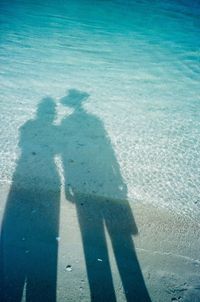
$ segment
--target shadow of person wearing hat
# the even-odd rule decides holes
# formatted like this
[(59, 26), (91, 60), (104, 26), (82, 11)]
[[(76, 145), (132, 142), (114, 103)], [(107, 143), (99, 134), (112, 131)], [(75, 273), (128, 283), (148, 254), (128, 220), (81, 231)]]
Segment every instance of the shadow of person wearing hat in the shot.
[(73, 111), (71, 115), (65, 117), (62, 121), (60, 127), (64, 135), (63, 149), (61, 151), (64, 171), (66, 199), (75, 203), (81, 233), (91, 297), (91, 301), (116, 301), (116, 296), (113, 283), (105, 232), (107, 229), (112, 245), (113, 251), (123, 286), (125, 296), (127, 301), (151, 301), (149, 297), (138, 261), (133, 243), (132, 236), (137, 234), (137, 229), (131, 209), (127, 199), (127, 188), (122, 177), (116, 157), (109, 138), (102, 123), (98, 117), (87, 112), (84, 107), (84, 103), (88, 99), (89, 95), (84, 92), (73, 89), (68, 91), (68, 95), (60, 100), (63, 105), (70, 107)]

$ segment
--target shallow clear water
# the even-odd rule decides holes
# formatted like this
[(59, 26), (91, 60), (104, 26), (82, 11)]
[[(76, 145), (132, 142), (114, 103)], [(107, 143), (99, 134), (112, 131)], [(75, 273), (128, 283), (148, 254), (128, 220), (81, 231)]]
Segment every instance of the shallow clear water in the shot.
[[(59, 102), (59, 98), (65, 95), (68, 89), (73, 88), (87, 92), (90, 96), (84, 106), (86, 111), (101, 120), (112, 143), (124, 180), (127, 185), (130, 200), (139, 200), (161, 206), (198, 218), (200, 206), (200, 97), (200, 8), (199, 1), (85, 1), (47, 1), (39, 1), (1, 1), (0, 54), (1, 65), (0, 130), (0, 180), (2, 184), (10, 183), (20, 151), (18, 144), (20, 127), (27, 121), (34, 117), (39, 101), (48, 94), (58, 101), (58, 117), (54, 124), (59, 124), (67, 110)], [(108, 194), (115, 195), (114, 190)]]

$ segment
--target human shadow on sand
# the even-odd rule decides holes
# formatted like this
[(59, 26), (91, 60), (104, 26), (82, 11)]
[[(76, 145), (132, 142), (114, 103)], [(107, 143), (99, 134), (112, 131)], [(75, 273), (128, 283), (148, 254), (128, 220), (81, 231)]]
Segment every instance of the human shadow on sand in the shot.
[(118, 163), (109, 138), (101, 121), (96, 116), (89, 113), (84, 109), (84, 103), (87, 99), (89, 94), (75, 90), (70, 90), (67, 96), (61, 99), (62, 104), (73, 109), (73, 113), (62, 120), (60, 127), (65, 136), (65, 142), (61, 151), (64, 172), (66, 199), (75, 203), (81, 233), (91, 297), (91, 301), (116, 301), (116, 295), (114, 287), (105, 234), (105, 229), (107, 229), (112, 245), (113, 250), (123, 287), (125, 296), (127, 301), (138, 301), (148, 302), (150, 300), (136, 255), (132, 238), (132, 235), (137, 234), (137, 229), (131, 209), (127, 200), (127, 188), (123, 180)]
[(55, 102), (50, 98), (46, 98), (40, 102), (38, 109), (36, 118), (25, 123), (20, 130), (20, 137), (19, 146), (21, 150), (21, 155), (16, 165), (16, 169), (13, 176), (11, 188), (8, 197), (3, 219), (0, 243), (0, 300), (5, 302), (9, 301), (16, 302), (21, 301), (24, 289), (26, 293), (25, 301), (50, 302), (56, 302), (57, 256), (57, 242), (59, 218), (60, 188), (60, 182), (54, 161), (54, 145), (55, 127), (52, 123), (55, 118)]
[(54, 161), (55, 155), (61, 155), (65, 184), (66, 199), (76, 206), (84, 253), (91, 297), (91, 301), (116, 301), (116, 296), (109, 257), (105, 229), (108, 232), (112, 246), (113, 252), (121, 279), (124, 292), (127, 301), (146, 302), (150, 300), (137, 258), (133, 242), (132, 235), (137, 235), (137, 229), (127, 197), (127, 188), (123, 180), (118, 163), (109, 138), (100, 119), (85, 110), (85, 101), (90, 97), (87, 93), (76, 90), (69, 90), (68, 94), (59, 101), (64, 105), (71, 108), (72, 113), (64, 117), (58, 126), (54, 124), (56, 117), (56, 106), (54, 100), (50, 98), (43, 99), (39, 104), (35, 119), (28, 121), (21, 127), (19, 146), (21, 150), (21, 154), (17, 163), (6, 205), (3, 219), (0, 242), (0, 300), (5, 302), (10, 301), (17, 302), (21, 301), (24, 294), (27, 302), (56, 302), (57, 263), (60, 207), (60, 178)]

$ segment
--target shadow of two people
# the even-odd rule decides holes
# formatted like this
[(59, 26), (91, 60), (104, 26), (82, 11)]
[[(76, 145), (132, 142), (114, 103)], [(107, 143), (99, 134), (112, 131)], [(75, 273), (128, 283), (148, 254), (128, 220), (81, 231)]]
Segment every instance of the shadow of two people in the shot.
[[(2, 224), (0, 254), (0, 264), (1, 296), (4, 301), (21, 301), (24, 289), (26, 285), (26, 301), (56, 301), (58, 244), (56, 239), (59, 235), (60, 189), (60, 180), (54, 160), (56, 153), (61, 155), (64, 173), (66, 198), (75, 204), (81, 233), (91, 297), (91, 301), (116, 301), (116, 297), (108, 254), (105, 232), (105, 226), (112, 242), (113, 250), (127, 301), (151, 301), (149, 297), (137, 258), (132, 239), (132, 235), (137, 234), (137, 229), (131, 209), (127, 200), (127, 189), (120, 172), (119, 166), (110, 141), (100, 119), (85, 110), (83, 105), (89, 94), (74, 89), (69, 91), (68, 95), (60, 100), (62, 104), (73, 109), (73, 113), (63, 118), (60, 125), (55, 125), (54, 121), (56, 117), (56, 102), (50, 98), (46, 98), (41, 101), (38, 107), (36, 118), (27, 122), (21, 127), (19, 146), (21, 150), (21, 154), (17, 163), (6, 205)], [(116, 195), (115, 199), (99, 197), (109, 193)], [(98, 256), (103, 260), (100, 264), (97, 260)]]

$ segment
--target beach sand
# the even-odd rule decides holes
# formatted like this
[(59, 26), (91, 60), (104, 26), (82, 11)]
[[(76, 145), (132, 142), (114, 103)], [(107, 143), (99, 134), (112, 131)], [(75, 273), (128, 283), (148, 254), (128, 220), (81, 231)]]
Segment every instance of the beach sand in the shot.
[[(141, 273), (151, 300), (156, 302), (171, 301), (200, 301), (200, 294), (199, 279), (200, 265), (199, 250), (200, 246), (199, 231), (199, 225), (187, 218), (166, 210), (139, 202), (135, 201), (130, 204), (137, 228), (136, 234), (132, 236)], [(133, 288), (138, 281), (130, 269), (133, 259), (127, 257), (126, 253), (123, 255), (120, 238), (127, 236), (129, 225), (124, 223), (123, 209), (116, 220), (112, 213), (107, 212), (107, 224), (114, 222), (114, 226), (118, 225), (118, 229), (121, 233), (117, 235), (115, 250), (122, 251), (120, 255), (121, 268), (117, 265), (113, 251), (112, 238), (108, 233), (104, 221), (105, 238), (108, 251), (110, 264), (106, 262), (104, 249), (99, 248), (99, 240), (98, 235), (99, 229), (98, 220), (94, 211), (90, 209), (90, 200), (103, 202), (101, 198), (94, 196), (79, 196), (80, 203), (87, 213), (86, 219), (93, 228), (89, 230), (86, 225), (85, 230), (91, 233), (90, 240), (84, 242), (84, 248), (89, 258), (88, 266), (90, 274), (90, 286), (92, 275), (97, 284), (93, 284), (97, 291), (96, 297), (91, 298), (81, 235), (76, 205), (66, 200), (63, 190), (61, 190), (60, 216), (59, 223), (59, 231), (55, 239), (58, 244), (58, 253), (56, 269), (56, 276), (53, 281), (56, 285), (56, 301), (108, 301), (110, 287), (105, 279), (107, 275), (105, 265), (111, 268), (116, 301), (130, 301), (128, 294), (126, 298), (119, 272), (123, 275), (122, 270), (124, 270), (125, 282), (132, 282)], [(11, 260), (13, 272), (17, 267), (19, 276), (21, 272), (19, 265), (23, 268), (27, 255), (31, 254), (28, 276), (24, 276), (26, 280), (21, 286), (23, 290), (23, 301), (26, 301), (26, 291), (32, 292), (33, 296), (39, 296), (38, 301), (42, 301), (51, 291), (52, 283), (51, 267), (46, 268), (48, 278), (44, 280), (45, 273), (42, 268), (45, 264), (54, 265), (43, 257), (43, 263), (40, 258), (44, 246), (50, 258), (55, 245), (46, 233), (46, 239), (44, 233), (40, 238), (39, 233), (30, 240), (29, 249), (25, 251), (24, 242), (29, 238), (18, 238), (19, 242), (11, 241), (6, 244), (7, 251), (11, 250), (16, 258)], [(1, 221), (3, 216), (3, 212), (9, 192), (9, 188), (5, 186), (1, 192)], [(34, 280), (36, 288), (29, 289), (29, 278)], [(146, 301), (139, 290), (139, 295), (133, 301)], [(47, 218), (43, 217), (43, 225), (48, 231), (48, 223)], [(17, 232), (15, 223), (13, 219), (13, 232)], [(35, 205), (35, 211), (43, 211)], [(40, 262), (39, 268), (36, 264), (39, 256)], [(19, 256), (17, 251), (21, 251), (23, 257)], [(8, 300), (12, 295), (12, 290), (8, 295)], [(21, 221), (21, 226), (28, 223)], [(27, 234), (34, 234), (34, 229)], [(31, 222), (30, 215), (26, 220)], [(38, 245), (39, 251), (33, 247)], [(104, 286), (107, 291), (101, 291)], [(18, 279), (15, 285), (19, 286)], [(91, 241), (96, 237), (97, 241)], [(49, 300), (55, 301), (53, 297)]]

